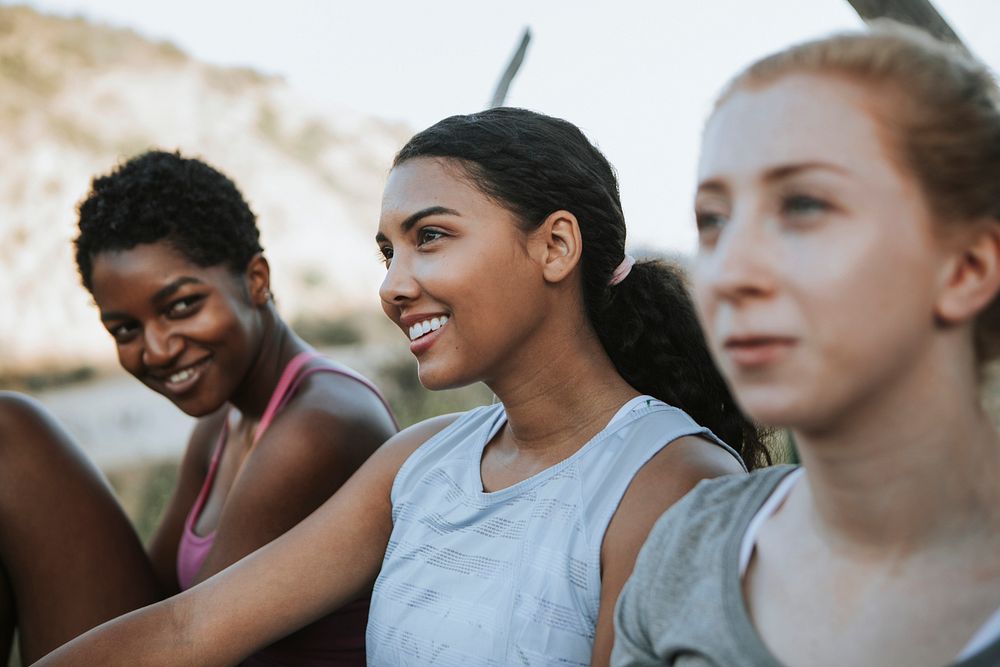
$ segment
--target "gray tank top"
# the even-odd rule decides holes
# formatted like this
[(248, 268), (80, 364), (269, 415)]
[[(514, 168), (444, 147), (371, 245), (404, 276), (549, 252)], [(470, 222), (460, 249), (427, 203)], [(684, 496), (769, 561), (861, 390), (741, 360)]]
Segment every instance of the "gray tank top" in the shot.
[(461, 667), (520, 665), (589, 665), (600, 598), (600, 553), (605, 530), (638, 469), (667, 444), (685, 435), (700, 435), (737, 454), (682, 411), (646, 396), (635, 399), (601, 432), (567, 459), (513, 486), (489, 494), (483, 491), (480, 470), (483, 448), (507, 421), (502, 404), (472, 409), (419, 448), (401, 467), (391, 491), (394, 527), (373, 596), (367, 634), (368, 664), (381, 666), (434, 665)]

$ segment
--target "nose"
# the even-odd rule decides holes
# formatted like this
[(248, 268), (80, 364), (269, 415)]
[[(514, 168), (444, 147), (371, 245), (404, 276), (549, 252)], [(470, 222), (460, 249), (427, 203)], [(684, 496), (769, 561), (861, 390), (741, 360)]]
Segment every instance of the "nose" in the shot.
[(143, 341), (142, 358), (143, 364), (149, 367), (168, 367), (176, 360), (183, 348), (183, 341), (181, 336), (168, 325), (157, 323), (152, 323), (145, 326), (143, 333)]
[(698, 259), (700, 280), (719, 298), (734, 301), (770, 295), (775, 289), (775, 268), (778, 262), (778, 250), (772, 239), (771, 226), (766, 219), (749, 215), (741, 216), (733, 215), (712, 248), (700, 250)]
[(414, 277), (412, 269), (405, 255), (401, 253), (397, 253), (390, 262), (385, 276), (379, 290), (379, 294), (385, 308), (392, 308), (401, 306), (415, 299), (420, 291), (419, 285)]

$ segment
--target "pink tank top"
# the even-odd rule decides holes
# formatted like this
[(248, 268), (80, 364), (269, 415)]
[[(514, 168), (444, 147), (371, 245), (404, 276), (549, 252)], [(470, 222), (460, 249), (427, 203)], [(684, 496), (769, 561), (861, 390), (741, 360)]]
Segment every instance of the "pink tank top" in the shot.
[[(242, 665), (246, 667), (280, 666), (293, 665), (297, 667), (356, 667), (365, 665), (365, 635), (370, 599), (366, 597), (348, 605), (251, 656)], [(195, 534), (194, 527), (214, 482), (219, 461), (227, 440), (228, 418), (224, 425), (201, 490), (186, 519), (178, 548), (177, 573), (181, 591), (191, 587), (214, 542), (215, 530), (203, 536)], [(322, 366), (315, 366), (303, 370), (303, 366), (313, 359), (321, 358), (316, 352), (308, 351), (296, 355), (284, 369), (254, 435), (254, 445), (259, 440), (277, 414), (292, 397), (304, 378), (315, 372), (333, 372), (356, 380), (366, 386), (378, 396), (397, 425), (388, 404), (373, 383), (355, 371), (324, 358)]]

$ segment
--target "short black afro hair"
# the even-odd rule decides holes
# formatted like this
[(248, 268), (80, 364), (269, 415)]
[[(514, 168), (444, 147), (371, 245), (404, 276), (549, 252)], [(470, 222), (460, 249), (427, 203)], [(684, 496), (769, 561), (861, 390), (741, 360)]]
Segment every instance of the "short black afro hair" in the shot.
[(92, 261), (99, 253), (127, 250), (141, 244), (165, 241), (194, 263), (204, 267), (224, 264), (237, 272), (244, 270), (255, 254), (262, 251), (255, 216), (234, 183), (227, 177), (202, 161), (163, 151), (148, 151), (121, 164), (108, 175), (95, 177), (90, 191), (79, 207), (79, 234), (75, 241), (77, 264), (84, 286), (91, 291)]

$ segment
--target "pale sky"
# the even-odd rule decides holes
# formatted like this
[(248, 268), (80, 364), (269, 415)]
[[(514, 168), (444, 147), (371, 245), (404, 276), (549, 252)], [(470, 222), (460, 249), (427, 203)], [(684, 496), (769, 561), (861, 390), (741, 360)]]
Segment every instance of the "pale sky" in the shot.
[[(700, 129), (715, 93), (731, 75), (752, 59), (793, 42), (862, 24), (845, 0), (505, 0), (501, 2), (382, 0), (285, 0), (281, 2), (214, 0), (33, 0), (27, 4), (45, 12), (83, 16), (170, 41), (198, 59), (221, 65), (239, 65), (282, 76), (301, 94), (332, 108), (349, 108), (404, 122), (416, 131), (448, 115), (483, 109), (525, 26), (532, 28), (534, 40), (506, 102), (566, 118), (583, 128), (618, 168), (631, 245), (685, 253), (693, 251), (695, 237), (690, 210)], [(995, 69), (1000, 69), (1000, 43), (994, 33), (1000, 22), (1000, 0), (933, 0), (940, 11), (977, 54)], [(371, 211), (373, 234), (379, 212)]]

